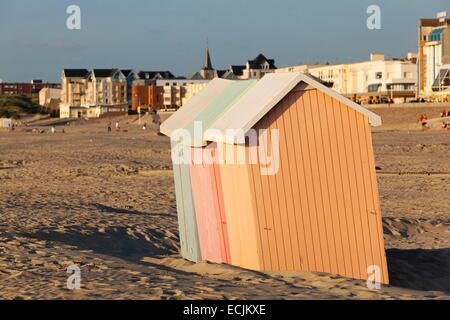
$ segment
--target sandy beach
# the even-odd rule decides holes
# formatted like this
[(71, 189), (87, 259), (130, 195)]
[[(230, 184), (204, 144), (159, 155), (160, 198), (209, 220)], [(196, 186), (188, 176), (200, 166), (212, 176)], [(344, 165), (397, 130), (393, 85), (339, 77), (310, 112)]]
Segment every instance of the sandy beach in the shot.
[[(183, 260), (178, 253), (179, 247), (174, 188), (171, 167), (169, 139), (155, 134), (154, 126), (144, 132), (133, 116), (73, 122), (69, 125), (57, 125), (57, 134), (50, 134), (49, 120), (34, 123), (47, 132), (39, 134), (22, 127), (13, 132), (0, 130), (0, 298), (7, 299), (450, 299), (450, 132), (436, 129), (423, 132), (416, 120), (424, 110), (420, 108), (396, 108), (372, 109), (383, 117), (384, 126), (374, 129), (373, 136), (390, 280), (392, 285), (369, 291), (365, 282), (322, 273), (293, 272), (279, 273), (260, 273), (229, 266), (204, 262), (196, 264)], [(81, 268), (81, 290), (67, 289), (67, 266), (76, 265)], [(120, 131), (107, 132), (107, 123), (120, 121)], [(432, 108), (425, 111), (431, 117), (438, 117), (440, 108)]]

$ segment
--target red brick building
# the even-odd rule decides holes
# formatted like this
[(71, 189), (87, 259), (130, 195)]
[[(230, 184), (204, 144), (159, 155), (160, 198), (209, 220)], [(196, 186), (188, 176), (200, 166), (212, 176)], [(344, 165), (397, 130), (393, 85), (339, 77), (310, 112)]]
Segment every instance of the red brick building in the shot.
[(8, 82), (0, 83), (0, 95), (23, 95), (27, 96), (38, 95), (40, 90), (44, 88), (51, 88), (60, 89), (61, 85), (58, 83), (45, 83), (41, 80), (33, 80), (29, 83), (10, 83)]
[(158, 87), (155, 85), (146, 85), (134, 84), (132, 87), (132, 111), (137, 111), (139, 106), (145, 108), (152, 107), (159, 109), (163, 107), (163, 95), (164, 91), (162, 87)]

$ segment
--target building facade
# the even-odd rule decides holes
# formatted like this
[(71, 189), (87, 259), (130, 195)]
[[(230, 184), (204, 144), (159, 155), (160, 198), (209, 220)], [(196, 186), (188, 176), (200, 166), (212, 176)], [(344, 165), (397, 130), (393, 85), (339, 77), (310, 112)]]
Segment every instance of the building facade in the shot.
[(44, 88), (40, 90), (39, 95), (39, 104), (44, 112), (47, 112), (53, 115), (54, 115), (58, 116), (59, 114), (60, 105), (61, 101), (61, 89), (48, 88)]
[(44, 88), (49, 88), (60, 89), (61, 85), (58, 83), (46, 83), (41, 80), (33, 80), (29, 83), (7, 82), (0, 82), (0, 95), (14, 95), (33, 96), (38, 95), (40, 91)]
[(369, 61), (346, 64), (330, 65), (305, 65), (293, 66), (280, 69), (278, 72), (290, 72), (299, 71), (308, 73), (324, 82), (330, 83), (333, 89), (343, 95), (359, 103), (405, 102), (415, 98), (416, 70), (415, 55), (410, 53), (406, 59), (385, 59), (384, 54), (371, 54)]
[(156, 86), (162, 88), (163, 100), (163, 107), (166, 109), (176, 109), (183, 106), (186, 102), (194, 96), (208, 84), (211, 80), (199, 79), (174, 79), (170, 80), (157, 80)]
[(224, 73), (222, 77), (226, 79), (243, 80), (254, 79), (258, 79), (262, 78), (266, 74), (275, 72), (277, 68), (275, 65), (274, 59), (270, 59), (266, 58), (263, 54), (260, 54), (252, 60), (248, 60), (245, 65), (231, 65), (229, 69)]
[(84, 69), (64, 69), (61, 76), (61, 95), (60, 118), (96, 118), (109, 113), (126, 113), (128, 110), (127, 81), (125, 75), (118, 69), (95, 69), (91, 71)]
[(442, 81), (445, 81), (445, 75), (443, 78), (441, 73), (445, 73), (450, 63), (450, 21), (446, 12), (438, 13), (438, 18), (424, 19), (419, 19), (418, 36), (418, 49), (419, 47), (417, 69), (418, 79), (417, 96), (422, 97), (431, 98), (432, 100), (441, 98), (450, 94), (444, 83), (442, 87)]

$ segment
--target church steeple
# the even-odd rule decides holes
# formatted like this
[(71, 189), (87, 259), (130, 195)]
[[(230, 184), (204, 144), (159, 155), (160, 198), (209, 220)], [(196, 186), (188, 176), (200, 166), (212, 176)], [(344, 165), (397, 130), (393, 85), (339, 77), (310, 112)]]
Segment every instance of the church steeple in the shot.
[(208, 46), (207, 45), (206, 49), (204, 61), (202, 68), (202, 70), (213, 70)]

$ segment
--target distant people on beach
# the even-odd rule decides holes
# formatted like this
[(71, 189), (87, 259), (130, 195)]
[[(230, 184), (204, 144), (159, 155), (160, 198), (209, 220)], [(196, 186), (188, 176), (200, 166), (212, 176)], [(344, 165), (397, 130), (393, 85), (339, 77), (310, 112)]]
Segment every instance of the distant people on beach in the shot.
[(119, 131), (120, 129), (120, 125), (118, 121), (116, 121), (115, 125), (116, 131)]
[(422, 127), (424, 130), (429, 129), (427, 122), (428, 120), (428, 116), (426, 114), (422, 114), (419, 119), (420, 124), (421, 122)]
[(111, 123), (108, 123), (108, 130), (107, 128), (108, 132), (111, 132), (112, 128), (111, 127)]
[(51, 132), (52, 134), (56, 133), (56, 129), (53, 125), (51, 128)]
[(147, 123), (144, 123), (143, 127), (142, 128), (143, 131), (146, 131), (147, 127)]
[(152, 123), (156, 124), (157, 128), (157, 134), (161, 133), (160, 132), (161, 119), (157, 112), (156, 108), (151, 108)]
[(442, 117), (446, 117), (447, 115), (447, 111), (445, 110), (443, 110), (440, 115)]

